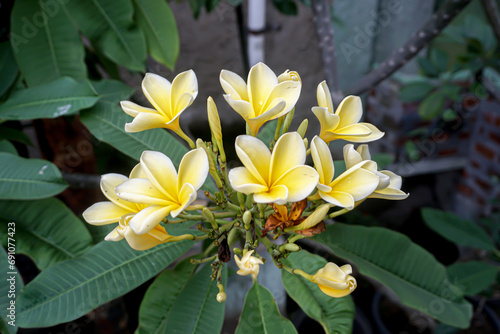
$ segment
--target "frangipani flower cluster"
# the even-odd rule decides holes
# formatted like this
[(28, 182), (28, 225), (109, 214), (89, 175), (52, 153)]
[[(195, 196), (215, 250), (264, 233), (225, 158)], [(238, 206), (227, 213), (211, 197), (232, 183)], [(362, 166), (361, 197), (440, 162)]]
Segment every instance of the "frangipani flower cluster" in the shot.
[[(107, 174), (102, 177), (101, 189), (109, 201), (96, 203), (85, 211), (83, 216), (89, 224), (100, 225), (118, 223), (117, 227), (107, 236), (105, 240), (118, 241), (124, 238), (133, 249), (144, 250), (174, 241), (212, 239), (217, 251), (209, 247), (204, 252), (202, 258), (195, 257), (190, 261), (197, 265), (212, 261), (213, 275), (219, 289), (218, 300), (224, 302), (225, 294), (221, 278), (222, 269), (233, 253), (238, 275), (250, 275), (257, 281), (259, 269), (265, 262), (259, 253), (258, 244), (263, 244), (277, 266), (305, 278), (329, 296), (340, 297), (350, 294), (357, 286), (350, 265), (338, 266), (330, 262), (313, 276), (297, 268), (290, 268), (282, 261), (292, 252), (301, 251), (295, 241), (326, 231), (327, 220), (349, 211), (368, 198), (400, 200), (409, 196), (401, 190), (401, 177), (389, 171), (379, 171), (376, 162), (372, 161), (367, 145), (361, 145), (356, 149), (351, 143), (344, 147), (345, 172), (335, 177), (334, 161), (328, 143), (338, 139), (354, 142), (370, 142), (384, 135), (372, 124), (360, 122), (363, 113), (360, 97), (347, 96), (335, 111), (328, 87), (325, 82), (319, 84), (317, 90), (318, 106), (312, 107), (313, 114), (318, 118), (321, 128), (320, 133), (312, 138), (309, 148), (306, 137), (307, 120), (303, 121), (298, 131), (288, 131), (302, 86), (300, 75), (288, 70), (278, 76), (265, 64), (260, 63), (251, 68), (246, 82), (237, 74), (227, 70), (221, 70), (220, 81), (228, 106), (241, 115), (247, 124), (247, 134), (238, 135), (234, 144), (236, 155), (242, 165), (228, 170), (219, 113), (213, 97), (207, 99), (207, 114), (212, 140), (208, 142), (198, 139), (194, 141), (180, 129), (180, 115), (192, 104), (198, 93), (198, 83), (192, 70), (179, 74), (172, 82), (153, 74), (147, 74), (142, 85), (143, 91), (154, 109), (140, 106), (130, 101), (121, 101), (122, 110), (134, 118), (124, 129), (130, 133), (161, 127), (172, 131), (184, 139), (191, 148), (180, 161), (173, 161), (162, 152), (144, 151), (137, 166), (131, 172), (129, 178), (118, 174)], [(272, 119), (277, 119), (274, 138), (263, 140), (256, 138), (260, 128)], [(176, 236), (167, 233), (170, 224), (179, 224), (187, 233)], [(284, 233), (290, 234), (288, 240), (279, 246), (272, 241)], [(194, 204), (202, 187), (208, 204)], [(188, 229), (192, 222), (199, 222), (196, 232)], [(307, 155), (311, 156), (313, 167), (306, 163)], [(207, 180), (209, 173), (217, 186)], [(242, 248), (236, 247), (239, 238), (242, 242)]]

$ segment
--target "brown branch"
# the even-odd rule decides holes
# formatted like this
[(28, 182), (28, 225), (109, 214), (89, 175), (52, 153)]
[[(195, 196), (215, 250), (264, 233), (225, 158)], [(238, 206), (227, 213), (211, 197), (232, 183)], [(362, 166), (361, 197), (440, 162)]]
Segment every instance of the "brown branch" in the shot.
[(447, 0), (432, 16), (421, 29), (414, 33), (410, 39), (400, 48), (394, 52), (376, 69), (369, 73), (346, 91), (345, 95), (359, 95), (367, 91), (388, 77), (393, 73), (418, 54), (421, 49), (428, 45), (428, 43), (446, 27), (452, 20), (471, 0)]
[(500, 13), (497, 5), (495, 1), (496, 0), (481, 0), (483, 6), (487, 17), (492, 27), (498, 42), (500, 42)]
[(334, 31), (330, 16), (330, 6), (328, 0), (312, 0), (311, 5), (314, 17), (314, 21), (316, 29), (316, 33), (318, 38), (318, 44), (320, 48), (325, 78), (335, 104), (339, 103), (338, 99), (341, 97), (339, 93), (337, 65), (334, 42)]

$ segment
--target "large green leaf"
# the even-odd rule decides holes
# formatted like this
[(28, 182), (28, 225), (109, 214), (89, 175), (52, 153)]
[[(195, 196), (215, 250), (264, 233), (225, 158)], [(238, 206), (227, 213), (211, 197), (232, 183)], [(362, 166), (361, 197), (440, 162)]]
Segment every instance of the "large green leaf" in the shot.
[(473, 222), (468, 220), (463, 219), (455, 214), (436, 209), (428, 208), (422, 208), (421, 212), (425, 223), (428, 227), (448, 240), (463, 246), (468, 246), (491, 251), (495, 250), (495, 246), (491, 238), (483, 229)]
[(420, 101), (425, 97), (433, 90), (435, 86), (429, 81), (419, 81), (407, 84), (401, 87), (399, 94), (400, 99), (405, 102), (409, 102)]
[(439, 90), (431, 93), (422, 101), (418, 107), (418, 113), (422, 119), (426, 120), (430, 120), (438, 116), (443, 110), (445, 99), (443, 94)]
[(79, 257), (57, 263), (43, 271), (22, 290), (18, 298), (18, 324), (22, 327), (43, 327), (73, 320), (85, 314), (103, 303), (123, 295), (149, 279), (162, 270), (192, 246), (193, 241), (184, 241), (172, 243), (166, 243), (145, 251), (135, 251), (124, 241), (116, 242), (102, 242), (96, 245)]
[[(292, 274), (282, 269), (282, 280), (285, 288), (288, 294), (301, 308), (309, 317), (321, 323), (326, 333), (344, 333), (348, 334), (352, 332), (353, 321), (355, 313), (355, 307), (351, 297), (347, 296), (342, 298), (333, 298), (323, 293), (316, 284), (310, 282), (300, 276)], [(300, 251), (292, 254), (286, 259), (286, 264), (294, 268), (299, 268), (311, 274), (315, 274), (320, 269), (326, 265), (327, 261), (318, 255), (314, 255), (305, 251)]]
[(14, 82), (17, 76), (18, 72), (18, 68), (9, 42), (5, 41), (0, 43), (0, 72), (2, 75), (0, 81), (0, 96), (2, 96), (11, 86)]
[(275, 132), (278, 120), (274, 120), (274, 121), (269, 122), (265, 125), (262, 128), (257, 136), (257, 137), (267, 145), (274, 139)]
[[(140, 325), (136, 333), (158, 334), (163, 333), (188, 333), (205, 334), (219, 333), (222, 327), (224, 316), (224, 304), (217, 302), (216, 297), (218, 290), (216, 282), (211, 280), (212, 266), (206, 265), (194, 275), (191, 275), (196, 267), (187, 260), (177, 264), (175, 270), (168, 270), (161, 274), (149, 288), (143, 300), (140, 310)], [(228, 271), (224, 269), (223, 274), (223, 283), (225, 286)]]
[(7, 253), (1, 246), (0, 249), (0, 269), (5, 278), (0, 281), (0, 316), (2, 320), (0, 322), (0, 333), (13, 334), (17, 332), (17, 326), (12, 326), (16, 324), (16, 304), (12, 305), (24, 284), (21, 275), (19, 275), (17, 268), (15, 265), (15, 251)]
[(97, 102), (99, 98), (87, 82), (78, 83), (74, 79), (67, 77), (63, 77), (52, 82), (42, 85), (13, 92), (4, 104), (0, 105), (0, 118), (10, 120), (17, 120), (41, 118), (54, 118), (65, 115), (75, 114), (78, 110), (91, 107)]
[(87, 74), (84, 59), (84, 48), (78, 33), (66, 14), (64, 6), (58, 1), (24, 0), (15, 2), (11, 15), (11, 30), (10, 41), (19, 67), (29, 86), (33, 86), (53, 81), (59, 77), (68, 76), (80, 80), (86, 79)]
[(144, 150), (150, 150), (159, 151), (165, 153), (174, 163), (177, 167), (187, 150), (184, 146), (164, 129), (154, 129), (136, 133), (131, 133), (124, 131), (125, 123), (131, 122), (132, 118), (124, 113), (117, 104), (104, 101), (100, 101), (92, 108), (81, 112), (81, 120), (96, 138), (109, 144), (125, 154), (137, 160), (138, 160)]
[(91, 84), (100, 97), (100, 101), (105, 101), (109, 102), (116, 103), (122, 100), (126, 100), (128, 98), (133, 94), (134, 90), (122, 82), (115, 80), (102, 80), (100, 81), (92, 81)]
[(149, 53), (153, 58), (167, 67), (173, 69), (179, 54), (179, 38), (175, 18), (166, 1), (162, 0), (134, 0), (135, 14), (136, 20), (139, 27), (145, 34)]
[(27, 159), (8, 153), (0, 152), (0, 199), (35, 199), (51, 197), (58, 194), (67, 188), (67, 184), (64, 180), (58, 168), (52, 163), (48, 161), (39, 159)]
[(16, 249), (18, 253), (26, 254), (34, 260), (38, 268), (43, 269), (57, 262), (75, 257), (90, 247), (92, 243), (92, 239), (83, 222), (79, 219), (59, 200), (54, 197), (42, 200), (34, 201), (0, 201), (0, 217), (1, 227), (0, 231), (3, 239), (7, 238), (7, 222), (14, 222), (16, 226)]
[[(6, 140), (0, 140), (0, 152), (9, 153), (9, 154), (18, 155), (18, 153), (15, 147), (10, 141)], [(0, 164), (1, 166), (1, 162), (0, 160)], [(1, 170), (0, 173), (1, 175)], [(0, 187), (1, 189), (1, 184)]]
[(468, 328), (472, 314), (472, 306), (463, 297), (462, 292), (450, 283), (447, 277), (445, 268), (429, 253), (402, 234), (383, 228), (375, 227), (353, 226), (337, 223), (328, 227), (326, 231), (314, 237), (315, 240), (326, 245), (338, 256), (354, 262), (362, 274), (369, 276), (379, 281), (395, 292), (403, 303), (433, 317), (446, 324), (461, 328)]
[(473, 295), (482, 291), (492, 285), (495, 280), (499, 270), (498, 266), (483, 262), (475, 261), (470, 261), (463, 263), (455, 263), (447, 268), (448, 278), (455, 284), (464, 291), (465, 295)]
[(18, 142), (27, 145), (32, 145), (32, 143), (29, 137), (21, 131), (19, 130), (14, 129), (4, 125), (0, 125), (0, 140), (5, 139)]
[(244, 306), (235, 334), (259, 333), (274, 334), (297, 333), (296, 329), (290, 321), (281, 315), (273, 296), (270, 291), (260, 285), (256, 281), (246, 295)]
[(104, 55), (115, 62), (132, 70), (144, 71), (145, 66), (145, 62), (147, 54), (146, 49), (146, 42), (143, 33), (133, 24), (133, 6), (131, 0), (72, 0), (67, 3), (68, 12), (81, 30)]

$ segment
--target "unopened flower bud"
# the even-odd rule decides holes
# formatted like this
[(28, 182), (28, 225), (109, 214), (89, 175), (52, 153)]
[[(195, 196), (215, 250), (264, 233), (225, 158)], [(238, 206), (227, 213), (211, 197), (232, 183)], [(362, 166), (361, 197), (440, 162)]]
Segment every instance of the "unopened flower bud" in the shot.
[(297, 245), (292, 243), (289, 243), (284, 245), (284, 249), (290, 252), (295, 252), (300, 250), (300, 246)]
[(219, 292), (216, 297), (216, 298), (219, 303), (223, 303), (226, 299), (226, 293), (224, 292)]
[(278, 76), (278, 82), (280, 83), (284, 81), (296, 81), (301, 82), (301, 79), (299, 75), (296, 71), (291, 71), (287, 70)]
[(297, 131), (301, 136), (303, 139), (307, 130), (308, 124), (308, 119), (304, 119), (298, 128)]
[(243, 222), (245, 226), (250, 224), (252, 217), (252, 215), (250, 211), (245, 211), (242, 218), (243, 218)]

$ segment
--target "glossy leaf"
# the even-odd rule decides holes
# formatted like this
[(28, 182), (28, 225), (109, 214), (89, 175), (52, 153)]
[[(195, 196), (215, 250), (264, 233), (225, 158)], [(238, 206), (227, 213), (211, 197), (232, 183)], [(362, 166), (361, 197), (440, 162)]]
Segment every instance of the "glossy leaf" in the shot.
[[(326, 333), (344, 333), (348, 334), (352, 332), (353, 322), (355, 311), (355, 307), (350, 295), (342, 298), (333, 298), (325, 294), (319, 289), (318, 285), (310, 282), (300, 276), (292, 274), (282, 269), (282, 280), (285, 288), (288, 294), (300, 307), (309, 317), (321, 323)], [(315, 274), (320, 269), (326, 265), (327, 261), (323, 258), (305, 251), (301, 251), (291, 254), (286, 260), (286, 264), (293, 268), (299, 268), (311, 274)]]
[(420, 81), (418, 82), (410, 83), (403, 86), (400, 91), (399, 96), (402, 101), (407, 102), (412, 102), (419, 101), (426, 97), (434, 88), (434, 85), (428, 81)]
[[(6, 140), (0, 140), (0, 152), (9, 153), (9, 154), (18, 155), (18, 153), (15, 147), (10, 141)], [(1, 161), (0, 164), (1, 166)], [(1, 170), (0, 173), (1, 175)], [(0, 187), (1, 189), (1, 185)]]
[(466, 295), (473, 295), (481, 292), (493, 284), (497, 276), (499, 269), (497, 266), (488, 263), (476, 261), (468, 261), (470, 262), (458, 263), (454, 263), (447, 268), (448, 278), (456, 285), (463, 290)]
[(480, 226), (471, 221), (463, 219), (455, 214), (436, 209), (428, 208), (423, 208), (421, 211), (424, 221), (428, 227), (446, 239), (457, 244), (491, 251), (495, 250), (495, 246), (491, 238)]
[(10, 43), (6, 41), (0, 43), (0, 72), (2, 75), (0, 81), (0, 96), (4, 95), (14, 82), (18, 74), (18, 69), (12, 50)]
[(273, 120), (275, 121), (271, 121), (264, 125), (257, 136), (257, 137), (267, 145), (274, 139), (275, 132), (277, 124), (277, 120)]
[(11, 334), (17, 333), (16, 318), (15, 310), (16, 304), (12, 306), (12, 302), (15, 301), (16, 297), (24, 285), (22, 278), (15, 265), (15, 255), (13, 259), (12, 255), (15, 254), (15, 251), (8, 254), (4, 248), (0, 247), (0, 269), (5, 278), (5, 279), (0, 280), (0, 315), (1, 319), (0, 324), (0, 333)]
[(87, 82), (78, 83), (73, 79), (68, 77), (64, 77), (49, 83), (42, 85), (13, 92), (5, 103), (0, 106), (0, 118), (8, 120), (17, 120), (47, 118), (54, 118), (65, 115), (70, 115), (75, 113), (81, 109), (88, 108), (94, 105), (99, 98)]
[(144, 33), (147, 41), (148, 52), (153, 58), (167, 67), (173, 70), (179, 54), (180, 42), (177, 27), (174, 16), (167, 2), (163, 0), (134, 0), (135, 14), (137, 24)]
[[(144, 333), (180, 333), (205, 334), (217, 333), (221, 332), (224, 316), (224, 304), (217, 302), (216, 297), (218, 290), (216, 282), (211, 280), (212, 266), (204, 265), (196, 274), (191, 275), (196, 267), (187, 260), (185, 260), (176, 266), (175, 270), (167, 270), (158, 277), (148, 290), (141, 305), (140, 314), (140, 324), (137, 334)], [(226, 284), (227, 272), (223, 270), (223, 284)]]
[[(450, 283), (447, 277), (445, 268), (427, 251), (414, 243), (407, 237), (399, 233), (387, 229), (375, 227), (353, 226), (337, 223), (327, 227), (327, 231), (312, 238), (329, 247), (335, 255), (353, 262), (362, 274), (372, 277), (392, 290), (400, 299), (402, 303), (425, 313), (446, 324), (465, 329), (469, 326), (472, 313), (472, 305), (463, 299), (463, 294), (459, 289)], [(439, 306), (439, 312), (435, 312), (437, 302)]]
[(11, 15), (11, 32), (10, 41), (21, 72), (30, 87), (50, 82), (61, 77), (66, 76), (79, 80), (85, 79), (87, 75), (86, 66), (84, 62), (84, 48), (78, 32), (66, 14), (64, 5), (59, 1), (24, 0), (15, 2)]
[(117, 103), (122, 100), (129, 98), (133, 93), (133, 89), (128, 86), (121, 81), (113, 80), (102, 80), (100, 81), (92, 81), (91, 84), (99, 96), (101, 101), (105, 101), (110, 102)]
[(18, 298), (17, 313), (18, 325), (22, 327), (44, 327), (73, 320), (87, 313), (102, 304), (126, 293), (148, 280), (166, 267), (193, 245), (193, 241), (184, 241), (172, 243), (166, 243), (145, 251), (136, 251), (130, 248), (126, 241), (116, 242), (102, 242), (96, 245), (79, 257), (57, 263), (43, 271), (23, 289)]
[(0, 201), (0, 210), (1, 234), (3, 241), (6, 241), (7, 233), (7, 222), (14, 222), (16, 226), (16, 251), (29, 256), (33, 259), (39, 269), (43, 269), (59, 261), (74, 258), (89, 248), (92, 244), (92, 238), (82, 221), (78, 218), (59, 200), (55, 198), (33, 201)]
[(145, 67), (146, 54), (146, 43), (143, 33), (133, 24), (133, 6), (131, 0), (72, 0), (67, 3), (69, 15), (73, 18), (79, 28), (104, 55), (118, 64), (132, 70), (143, 71)]
[(54, 164), (48, 161), (39, 159), (27, 159), (8, 153), (0, 152), (0, 199), (35, 199), (51, 197), (60, 193), (68, 187), (59, 170)]
[(0, 140), (6, 139), (7, 140), (15, 141), (26, 145), (32, 145), (30, 138), (25, 134), (22, 131), (11, 128), (7, 126), (1, 125), (0, 126)]
[(256, 281), (248, 292), (245, 299), (244, 305), (235, 334), (260, 333), (283, 333), (297, 333), (296, 329), (290, 321), (281, 315), (273, 296), (270, 291), (260, 285)]

